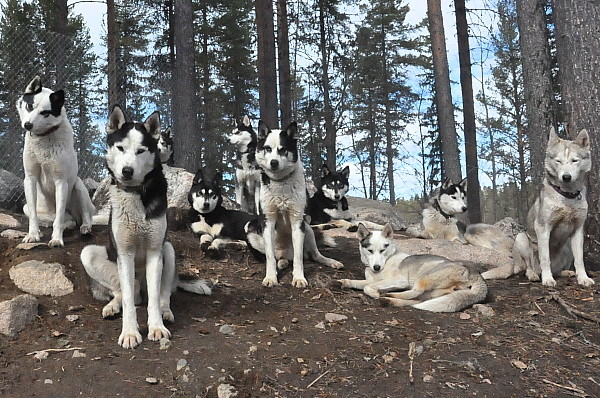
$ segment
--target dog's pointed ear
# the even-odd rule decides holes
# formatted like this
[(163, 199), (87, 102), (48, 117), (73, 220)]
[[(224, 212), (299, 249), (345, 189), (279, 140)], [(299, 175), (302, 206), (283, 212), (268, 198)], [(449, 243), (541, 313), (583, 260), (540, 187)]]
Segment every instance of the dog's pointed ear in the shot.
[(258, 132), (257, 135), (259, 139), (265, 139), (270, 132), (270, 130), (268, 126), (261, 120), (259, 120), (258, 128)]
[(169, 126), (164, 133), (168, 138), (171, 138), (172, 134), (172, 130), (171, 126)]
[(242, 123), (244, 126), (249, 127), (250, 127), (251, 124), (248, 115), (245, 115), (243, 118)]
[(198, 170), (194, 176), (192, 184), (195, 185), (200, 183), (203, 179), (203, 174), (202, 169), (198, 169)]
[(560, 137), (558, 136), (554, 127), (555, 126), (552, 126), (549, 133), (548, 142), (548, 147), (549, 147), (559, 142), (560, 141)]
[(114, 105), (112, 110), (109, 116), (107, 124), (105, 129), (108, 134), (110, 134), (116, 131), (123, 126), (126, 122), (126, 117), (123, 111), (119, 105)]
[(459, 186), (461, 186), (465, 193), (466, 191), (467, 193), (467, 178), (465, 177), (464, 179), (460, 181)]
[(52, 110), (56, 110), (60, 111), (64, 104), (65, 99), (65, 95), (64, 90), (63, 91), (62, 89), (55, 92), (51, 93), (49, 97), (51, 105)]
[(443, 182), (441, 188), (442, 190), (446, 189), (452, 185), (453, 185), (453, 183), (451, 179), (447, 177), (446, 177)]
[(382, 231), (381, 232), (381, 236), (387, 239), (393, 239), (394, 232), (393, 229), (389, 223), (386, 223)]
[(360, 223), (358, 224), (357, 235), (360, 240), (363, 240), (368, 237), (371, 233), (362, 223)]
[(36, 94), (42, 91), (42, 84), (39, 75), (36, 75), (30, 82), (26, 88), (24, 94)]
[(290, 125), (285, 129), (286, 133), (289, 138), (295, 140), (297, 139), (297, 131), (298, 131), (297, 127), (297, 123), (294, 121), (290, 123)]
[(327, 165), (325, 164), (323, 164), (321, 171), (321, 178), (323, 178), (329, 175), (330, 173), (330, 171)]
[(586, 129), (584, 129), (580, 131), (578, 135), (574, 141), (574, 143), (585, 149), (589, 149), (590, 145), (590, 142), (589, 135)]
[(219, 171), (217, 171), (213, 178), (213, 184), (218, 187), (222, 186), (221, 185), (222, 179), (222, 173)]
[(349, 166), (345, 166), (342, 170), (341, 173), (344, 178), (347, 179), (349, 178), (349, 175), (350, 171)]
[(160, 137), (160, 119), (159, 112), (155, 111), (145, 120), (144, 125), (144, 126), (148, 132), (154, 139), (158, 140)]

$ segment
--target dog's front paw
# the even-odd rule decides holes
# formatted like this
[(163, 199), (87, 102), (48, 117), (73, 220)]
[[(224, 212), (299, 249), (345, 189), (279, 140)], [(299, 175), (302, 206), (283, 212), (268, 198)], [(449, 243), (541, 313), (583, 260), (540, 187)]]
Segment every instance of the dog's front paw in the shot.
[(552, 276), (548, 277), (544, 277), (542, 274), (542, 284), (547, 287), (556, 287), (557, 283), (553, 277)]
[(578, 284), (587, 287), (591, 286), (595, 284), (595, 281), (592, 279), (586, 276), (578, 276), (577, 278)]
[(162, 310), (162, 318), (164, 321), (171, 322), (171, 323), (174, 322), (174, 315), (170, 309), (171, 308), (167, 308)]
[(152, 341), (158, 341), (162, 338), (167, 338), (167, 339), (171, 337), (171, 334), (169, 330), (163, 325), (157, 325), (155, 326), (149, 326), (149, 328), (148, 339)]
[(120, 311), (120, 305), (111, 301), (105, 306), (104, 307), (102, 311), (102, 317), (105, 318), (113, 316), (119, 313)]
[(122, 331), (121, 335), (119, 336), (118, 343), (120, 346), (126, 349), (132, 349), (138, 346), (142, 341), (142, 337), (138, 330), (131, 332)]
[(268, 276), (263, 279), (262, 285), (266, 287), (273, 287), (278, 285), (278, 282), (276, 277), (270, 277)]
[(83, 235), (88, 235), (92, 233), (92, 226), (90, 225), (81, 225), (80, 230), (80, 234)]
[(294, 277), (292, 281), (292, 285), (297, 288), (304, 288), (308, 286), (308, 284), (307, 280), (303, 277)]
[(529, 281), (533, 282), (537, 282), (540, 280), (540, 276), (538, 274), (531, 270), (527, 269), (526, 273), (525, 274)]
[(25, 243), (30, 243), (39, 242), (41, 239), (42, 235), (38, 230), (38, 232), (37, 234), (33, 233), (29, 233), (23, 238), (22, 242)]
[(62, 238), (58, 238), (56, 239), (51, 239), (48, 244), (49, 247), (64, 247), (64, 242)]
[(330, 265), (331, 268), (336, 269), (340, 269), (344, 268), (344, 264), (336, 260), (334, 260)]
[(211, 258), (216, 259), (220, 257), (221, 253), (217, 248), (208, 246), (205, 251), (204, 250), (207, 256)]
[(209, 250), (210, 244), (213, 242), (208, 241), (200, 243), (200, 247), (201, 251), (205, 253)]

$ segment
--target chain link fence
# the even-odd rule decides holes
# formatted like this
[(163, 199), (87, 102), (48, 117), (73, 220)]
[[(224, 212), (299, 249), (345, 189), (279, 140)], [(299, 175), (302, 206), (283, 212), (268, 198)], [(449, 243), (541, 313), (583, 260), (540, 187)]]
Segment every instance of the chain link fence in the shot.
[(101, 60), (91, 49), (66, 36), (50, 32), (39, 31), (32, 35), (29, 31), (17, 28), (4, 30), (0, 39), (0, 208), (13, 211), (21, 211), (25, 202), (23, 186), (24, 174), (22, 160), (25, 131), (21, 125), (16, 107), (16, 103), (29, 83), (36, 75), (40, 76), (43, 86), (53, 90), (64, 89), (66, 114), (72, 125), (74, 133), (74, 146), (78, 156), (78, 174), (91, 192), (95, 187), (95, 183), (101, 180), (106, 174), (103, 158), (104, 148), (104, 130), (106, 102), (106, 82), (101, 71)]

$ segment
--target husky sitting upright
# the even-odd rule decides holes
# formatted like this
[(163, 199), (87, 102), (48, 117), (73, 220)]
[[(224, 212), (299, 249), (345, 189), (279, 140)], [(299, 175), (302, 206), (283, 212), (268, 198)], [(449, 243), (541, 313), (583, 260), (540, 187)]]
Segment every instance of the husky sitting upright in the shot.
[(173, 147), (172, 130), (170, 125), (164, 132), (161, 132), (158, 142), (158, 149), (161, 163), (165, 164), (168, 166), (174, 166), (174, 151)]
[(517, 270), (526, 270), (526, 275), (532, 282), (540, 279), (544, 285), (550, 287), (557, 286), (553, 276), (567, 270), (574, 263), (578, 284), (585, 286), (594, 285), (594, 280), (588, 277), (584, 265), (583, 257), (584, 225), (587, 215), (588, 206), (586, 198), (586, 175), (591, 169), (590, 139), (586, 130), (582, 130), (574, 141), (560, 139), (553, 128), (550, 132), (545, 159), (545, 177), (539, 194), (528, 214), (527, 231), (516, 236), (513, 252), (513, 259)]
[(233, 129), (229, 139), (230, 143), (236, 146), (236, 184), (235, 188), (236, 196), (236, 201), (240, 204), (243, 211), (256, 214), (260, 214), (260, 181), (261, 171), (257, 164), (255, 156), (256, 156), (257, 137), (252, 127), (248, 116), (246, 115), (241, 122)]
[[(440, 256), (432, 255), (409, 255), (401, 252), (394, 238), (391, 226), (387, 224), (382, 231), (370, 232), (360, 223), (357, 232), (359, 240), (359, 248), (361, 259), (365, 266), (365, 280), (357, 280), (343, 279), (339, 281), (342, 287), (362, 290), (372, 298), (379, 298), (383, 305), (402, 306), (411, 306), (415, 308), (435, 312), (456, 312), (482, 301), (487, 297), (487, 286), (481, 275), (459, 262), (452, 261)], [(381, 293), (390, 292), (385, 297), (381, 297)]]
[[(95, 245), (88, 246), (81, 252), (81, 259), (87, 273), (93, 280), (94, 295), (98, 298), (110, 296), (115, 298), (103, 308), (103, 317), (117, 314), (122, 307), (123, 317), (121, 333), (117, 342), (124, 348), (135, 348), (142, 340), (137, 321), (135, 305), (135, 269), (140, 270), (140, 280), (145, 280), (147, 284), (148, 316), (148, 339), (155, 341), (170, 337), (170, 332), (164, 325), (163, 320), (173, 321), (174, 317), (170, 307), (170, 296), (177, 284), (177, 272), (175, 264), (175, 255), (172, 245), (166, 241), (167, 225), (166, 217), (167, 201), (167, 182), (164, 176), (156, 144), (160, 133), (159, 113), (155, 112), (142, 123), (126, 121), (125, 115), (119, 106), (114, 106), (107, 124), (107, 150), (105, 158), (112, 183), (108, 190), (111, 207), (110, 220), (110, 238), (108, 248)], [(203, 281), (197, 280), (186, 288), (197, 293), (210, 294), (210, 290)]]
[(23, 154), (23, 161), (25, 177), (24, 184), (26, 203), (23, 210), (29, 219), (29, 230), (22, 242), (36, 242), (41, 240), (40, 224), (46, 226), (51, 224), (53, 228), (52, 235), (48, 245), (52, 247), (64, 246), (63, 235), (64, 229), (80, 225), (80, 234), (90, 234), (92, 229), (92, 217), (95, 211), (87, 190), (77, 174), (78, 170), (77, 156), (73, 144), (73, 131), (64, 107), (64, 90), (59, 90), (55, 92), (42, 86), (38, 75), (27, 86), (24, 93), (16, 104), (22, 127), (26, 130)]
[[(266, 260), (266, 275), (262, 282), (264, 286), (271, 287), (278, 284), (277, 275), (277, 258), (286, 258), (276, 253), (288, 253), (291, 245), (293, 253), (292, 285), (299, 288), (304, 288), (308, 284), (304, 276), (303, 262), (305, 234), (308, 227), (304, 219), (304, 212), (306, 205), (306, 182), (297, 147), (297, 126), (294, 121), (284, 130), (271, 130), (260, 120), (258, 128), (258, 139), (256, 157), (258, 165), (262, 168), (261, 181), (261, 207), (265, 217), (265, 223), (263, 232)], [(335, 268), (341, 268), (342, 264), (337, 261), (330, 265)]]
[(341, 171), (337, 171), (331, 172), (326, 164), (323, 164), (321, 172), (321, 180), (317, 187), (317, 191), (308, 201), (306, 212), (311, 217), (311, 224), (325, 224), (335, 220), (341, 220), (352, 221), (352, 216), (349, 211), (348, 201), (345, 196), (349, 189), (349, 184), (348, 179), (350, 170), (348, 166), (344, 167)]

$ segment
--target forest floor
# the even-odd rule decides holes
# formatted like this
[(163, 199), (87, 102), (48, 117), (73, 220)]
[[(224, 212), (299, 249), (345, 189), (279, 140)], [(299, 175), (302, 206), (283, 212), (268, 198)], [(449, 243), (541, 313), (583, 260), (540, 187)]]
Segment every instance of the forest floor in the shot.
[[(280, 287), (263, 288), (264, 266), (243, 249), (227, 251), (220, 260), (205, 258), (190, 231), (169, 232), (180, 262), (180, 273), (195, 273), (215, 283), (213, 296), (199, 296), (178, 290), (171, 300), (176, 322), (167, 326), (173, 334), (168, 350), (145, 338), (136, 350), (123, 350), (117, 343), (122, 319), (101, 319), (103, 303), (93, 299), (78, 255), (89, 242), (104, 244), (108, 240), (107, 227), (95, 226), (93, 238), (85, 242), (75, 232), (66, 237), (64, 248), (24, 251), (16, 249), (17, 241), (0, 238), (0, 302), (21, 294), (8, 276), (9, 267), (30, 259), (60, 262), (75, 285), (75, 293), (55, 298), (39, 296), (39, 317), (15, 338), (0, 337), (0, 397), (351, 397), (566, 397), (600, 397), (600, 329), (597, 323), (568, 313), (541, 283), (528, 283), (522, 276), (500, 281), (490, 281), (487, 304), (496, 313), (485, 317), (472, 308), (460, 313), (436, 314), (409, 308), (385, 308), (359, 291), (328, 289), (330, 281), (341, 278), (363, 278), (363, 270), (354, 234), (338, 230), (327, 231), (335, 236), (339, 247), (323, 250), (323, 254), (344, 262), (345, 269), (335, 270), (312, 263), (304, 264), (309, 287), (301, 290), (291, 286), (291, 269), (280, 273)], [(592, 317), (600, 318), (600, 272), (591, 272), (599, 282), (592, 288), (581, 288), (573, 278), (559, 278), (557, 290), (564, 301)], [(146, 309), (138, 306), (138, 319), (144, 336)], [(53, 348), (46, 359), (36, 359), (32, 353)], [(346, 320), (328, 322), (327, 313), (347, 316)], [(79, 315), (76, 321), (68, 321), (66, 315)]]

